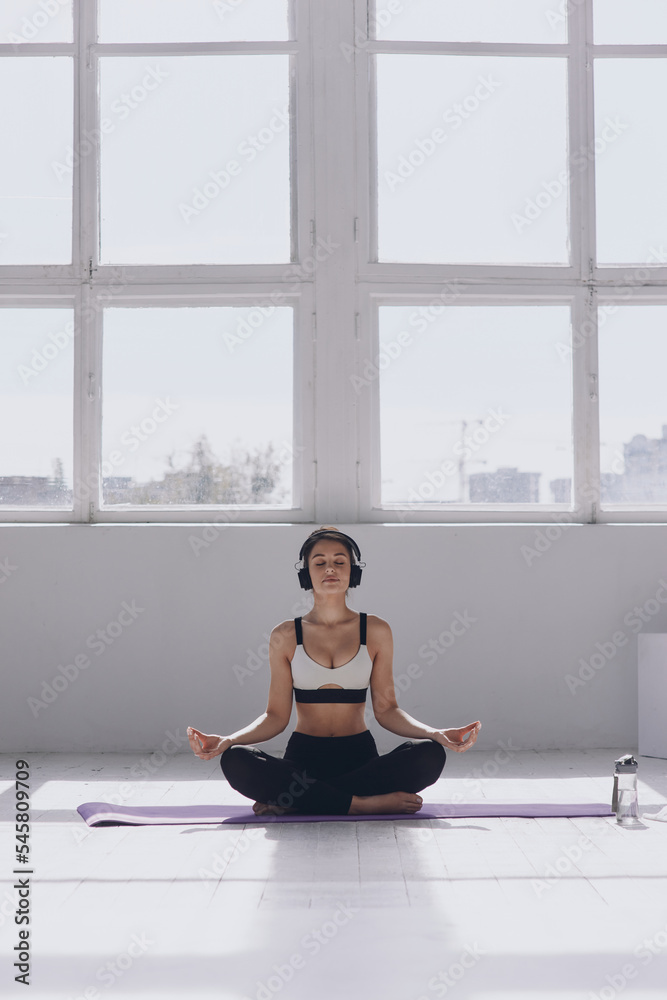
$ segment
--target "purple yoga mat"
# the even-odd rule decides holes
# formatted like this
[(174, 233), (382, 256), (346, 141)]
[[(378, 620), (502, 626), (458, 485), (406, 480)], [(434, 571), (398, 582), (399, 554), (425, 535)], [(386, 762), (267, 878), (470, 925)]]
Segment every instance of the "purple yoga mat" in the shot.
[(209, 824), (236, 824), (288, 822), (297, 823), (301, 822), (391, 820), (484, 817), (482, 816), (541, 817), (608, 816), (613, 814), (608, 803), (523, 803), (517, 802), (451, 803), (425, 803), (418, 813), (345, 815), (320, 815), (290, 814), (257, 816), (250, 806), (239, 805), (121, 806), (101, 802), (86, 802), (76, 808), (88, 826), (122, 825)]

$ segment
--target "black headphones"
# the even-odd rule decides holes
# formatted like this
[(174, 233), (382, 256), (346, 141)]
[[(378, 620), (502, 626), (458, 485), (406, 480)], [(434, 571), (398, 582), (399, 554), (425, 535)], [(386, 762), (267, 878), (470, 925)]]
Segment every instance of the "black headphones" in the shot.
[(357, 587), (361, 580), (362, 568), (366, 563), (360, 563), (361, 554), (357, 544), (348, 534), (330, 529), (321, 529), (314, 533), (305, 541), (300, 550), (299, 557), (304, 563), (303, 568), (298, 569), (298, 577), (301, 588), (307, 590), (313, 590), (311, 577), (304, 559), (304, 551), (308, 546), (310, 550), (320, 537), (328, 537), (334, 540), (331, 536), (336, 535), (346, 539), (350, 543), (358, 561), (351, 565), (349, 587)]

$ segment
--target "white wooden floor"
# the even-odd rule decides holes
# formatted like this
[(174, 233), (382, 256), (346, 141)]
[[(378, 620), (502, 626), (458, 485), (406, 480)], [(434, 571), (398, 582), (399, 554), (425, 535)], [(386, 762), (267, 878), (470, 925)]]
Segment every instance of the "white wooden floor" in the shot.
[[(121, 795), (123, 804), (246, 802), (223, 781), (217, 760), (205, 764), (189, 754), (171, 756), (152, 778), (127, 782), (140, 754), (73, 755), (28, 753), (32, 776), (32, 968), (30, 993), (22, 994), (8, 958), (19, 937), (14, 922), (13, 757), (3, 755), (0, 938), (3, 960), (1, 995), (63, 1000), (205, 998), (220, 1000), (344, 1000), (431, 1000), (448, 995), (459, 1000), (613, 1000), (665, 1000), (667, 996), (667, 821), (646, 818), (667, 804), (667, 761), (640, 757), (640, 823), (635, 830), (618, 827), (614, 818), (542, 819), (499, 818), (287, 824), (242, 827), (188, 826), (88, 828), (75, 811), (76, 804)], [(609, 801), (613, 760), (631, 747), (579, 752), (515, 752), (508, 763), (492, 767), (493, 752), (475, 749), (464, 755), (449, 754), (443, 778), (422, 793), (425, 801), (448, 801), (456, 790), (470, 797)], [(493, 776), (474, 781), (473, 770)]]

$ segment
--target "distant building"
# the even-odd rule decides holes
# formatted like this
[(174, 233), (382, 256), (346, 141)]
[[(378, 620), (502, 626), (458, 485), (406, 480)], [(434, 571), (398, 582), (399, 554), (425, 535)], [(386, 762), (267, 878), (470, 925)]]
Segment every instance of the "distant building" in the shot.
[[(642, 434), (637, 434), (627, 443), (623, 444), (624, 469), (622, 473), (610, 472), (601, 474), (601, 502), (606, 503), (667, 503), (667, 425), (662, 425), (662, 438), (651, 439)], [(571, 478), (550, 481), (550, 486), (554, 503), (570, 503)]]
[(572, 481), (571, 478), (563, 478), (550, 481), (549, 485), (552, 493), (552, 499), (554, 503), (558, 503), (571, 504)]
[(47, 477), (27, 476), (6, 476), (0, 478), (0, 504), (8, 506), (62, 506), (71, 504), (72, 492), (66, 488), (61, 480)]
[[(620, 502), (663, 503), (667, 500), (667, 425), (662, 425), (662, 438), (651, 439), (642, 434), (635, 435), (630, 442), (623, 445), (624, 457), (624, 466), (622, 490), (623, 496), (618, 498)], [(611, 500), (610, 496), (604, 499)]]
[(539, 503), (539, 480), (542, 473), (528, 472), (519, 472), (518, 468), (501, 467), (494, 472), (484, 473), (474, 473), (469, 476), (470, 503)]
[[(624, 477), (615, 473), (601, 473), (601, 497), (603, 501), (609, 503), (622, 502), (624, 498)], [(572, 482), (571, 478), (550, 481), (553, 503), (562, 503), (570, 505), (572, 501)]]
[(103, 477), (103, 486), (102, 495), (104, 504), (120, 504), (129, 502), (129, 492), (134, 482), (132, 477), (111, 476), (113, 477)]

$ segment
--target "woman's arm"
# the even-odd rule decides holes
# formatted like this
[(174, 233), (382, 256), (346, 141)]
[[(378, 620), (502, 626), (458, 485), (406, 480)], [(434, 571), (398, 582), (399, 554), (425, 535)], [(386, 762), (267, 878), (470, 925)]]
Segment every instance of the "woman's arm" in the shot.
[(290, 646), (288, 628), (292, 622), (283, 622), (272, 630), (269, 643), (269, 661), (271, 673), (271, 679), (266, 711), (247, 726), (227, 736), (208, 735), (189, 727), (188, 735), (193, 752), (201, 759), (207, 760), (224, 752), (233, 744), (246, 745), (266, 741), (277, 735), (287, 727), (291, 715), (293, 692), (292, 678), (288, 653)]
[(373, 621), (373, 643), (376, 647), (371, 678), (371, 697), (375, 718), (382, 727), (395, 734), (409, 738), (423, 739), (428, 738), (441, 743), (446, 747), (459, 751), (468, 749), (475, 742), (482, 723), (478, 721), (458, 729), (440, 729), (425, 725), (412, 717), (398, 707), (393, 680), (393, 637), (389, 624), (376, 616), (369, 616)]

